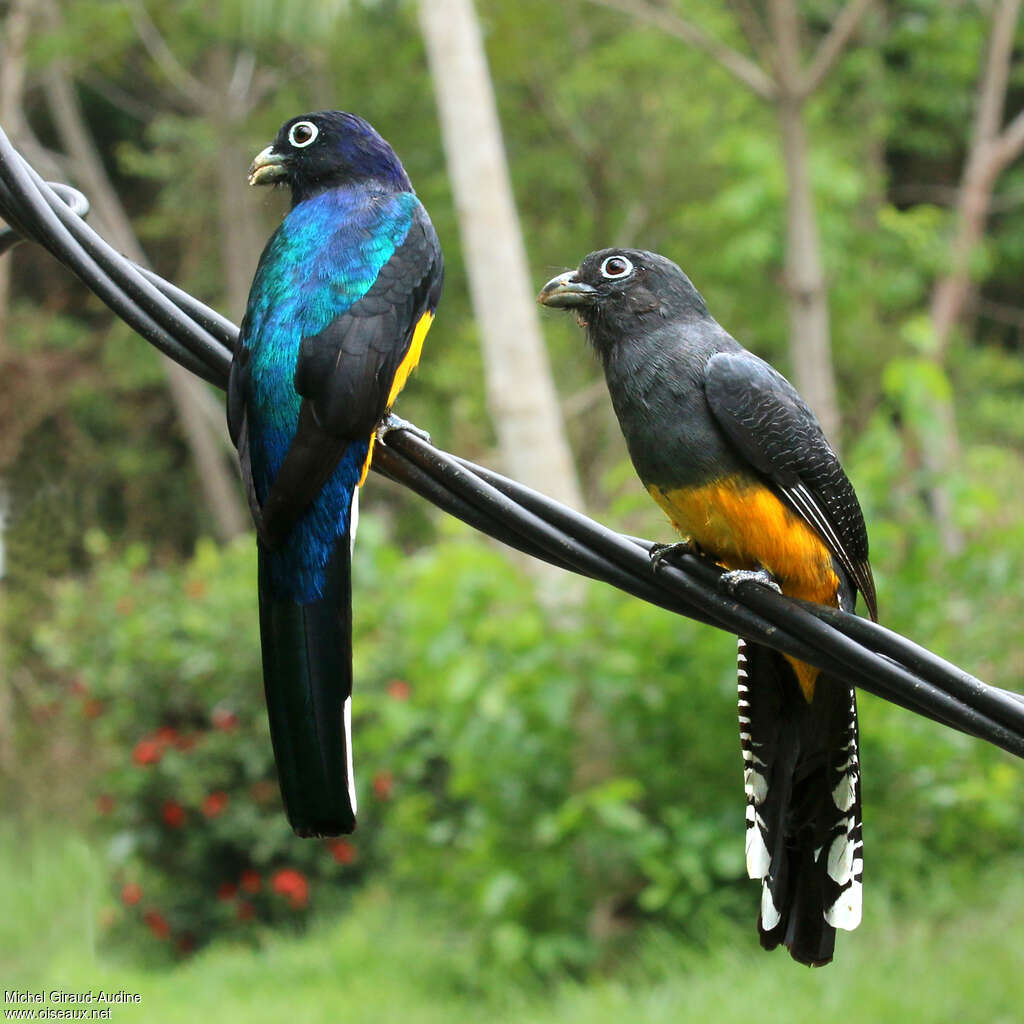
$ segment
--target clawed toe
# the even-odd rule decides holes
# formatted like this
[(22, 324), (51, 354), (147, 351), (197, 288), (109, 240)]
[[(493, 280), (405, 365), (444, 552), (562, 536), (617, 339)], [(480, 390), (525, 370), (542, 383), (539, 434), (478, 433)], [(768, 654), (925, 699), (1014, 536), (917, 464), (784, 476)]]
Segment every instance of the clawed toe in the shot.
[(390, 411), (377, 428), (377, 440), (386, 444), (387, 435), (393, 431), (400, 430), (408, 432), (429, 444), (431, 440), (430, 433), (399, 417)]
[(656, 544), (651, 547), (649, 553), (650, 563), (652, 571), (656, 572), (666, 564), (684, 555), (700, 555), (700, 549), (693, 541), (682, 541), (668, 544)]
[(723, 573), (719, 580), (720, 584), (728, 593), (735, 595), (736, 589), (740, 584), (751, 582), (768, 588), (779, 594), (783, 593), (781, 587), (770, 573), (762, 568), (755, 570), (735, 570)]

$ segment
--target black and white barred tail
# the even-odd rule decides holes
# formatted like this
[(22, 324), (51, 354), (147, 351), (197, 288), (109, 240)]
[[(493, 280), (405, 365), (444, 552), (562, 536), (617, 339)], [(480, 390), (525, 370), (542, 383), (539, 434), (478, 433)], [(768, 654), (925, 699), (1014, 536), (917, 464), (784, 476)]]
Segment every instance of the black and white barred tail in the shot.
[(861, 920), (863, 861), (860, 770), (855, 693), (849, 685), (821, 675), (817, 680), (813, 701), (807, 703), (789, 663), (777, 651), (740, 640), (738, 651), (738, 706), (746, 801), (746, 860), (749, 877), (763, 881), (758, 927), (762, 946), (770, 950), (783, 943), (797, 961), (818, 967), (832, 960), (836, 928), (854, 930)]

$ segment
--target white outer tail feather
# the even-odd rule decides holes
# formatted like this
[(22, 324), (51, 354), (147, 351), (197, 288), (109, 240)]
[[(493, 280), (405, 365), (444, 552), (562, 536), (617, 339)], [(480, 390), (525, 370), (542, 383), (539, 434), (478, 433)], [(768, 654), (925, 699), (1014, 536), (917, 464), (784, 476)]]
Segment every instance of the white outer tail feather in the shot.
[[(756, 767), (766, 767), (754, 752), (755, 745), (750, 734), (750, 703), (745, 640), (738, 639), (738, 706), (746, 801), (745, 822), (746, 826), (745, 849), (748, 877), (762, 881), (761, 924), (766, 931), (778, 926), (781, 915), (774, 903), (768, 881), (772, 861), (765, 841), (766, 825), (758, 812), (767, 794), (767, 779)], [(862, 916), (863, 845), (857, 818), (851, 814), (842, 823), (842, 830), (837, 832), (826, 850), (828, 875), (838, 884), (844, 887), (833, 904), (824, 911), (825, 921), (834, 928), (853, 930), (860, 924)], [(839, 754), (843, 759), (835, 768), (842, 775), (832, 792), (833, 801), (840, 812), (847, 812), (856, 805), (860, 787), (860, 768), (855, 730), (856, 714), (855, 698), (850, 700), (850, 738)], [(821, 857), (823, 848), (815, 851), (815, 861)]]
[[(346, 745), (348, 788), (349, 796), (353, 814), (357, 814), (357, 801), (355, 788), (354, 775), (351, 717), (351, 695), (345, 699), (343, 710), (343, 721)], [(354, 488), (350, 509), (349, 529), (350, 541), (350, 558), (354, 549), (355, 541), (359, 518), (359, 487)]]

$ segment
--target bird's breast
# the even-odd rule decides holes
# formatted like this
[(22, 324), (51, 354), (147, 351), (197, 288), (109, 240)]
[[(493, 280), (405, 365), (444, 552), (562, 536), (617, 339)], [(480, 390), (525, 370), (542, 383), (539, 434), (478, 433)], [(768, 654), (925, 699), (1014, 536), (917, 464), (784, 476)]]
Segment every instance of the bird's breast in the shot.
[(819, 603), (835, 604), (839, 581), (832, 566), (831, 553), (816, 532), (798, 516), (771, 490), (760, 482), (740, 475), (718, 479), (702, 485), (671, 489), (656, 485), (649, 486), (649, 491), (680, 534), (694, 541), (708, 554), (728, 569), (749, 569), (763, 567), (777, 579), (784, 592), (792, 596)]
[[(682, 536), (696, 542), (705, 553), (727, 569), (766, 569), (777, 581), (785, 594), (820, 604), (837, 605), (839, 584), (830, 552), (820, 537), (771, 490), (758, 480), (739, 474), (717, 479), (701, 485), (673, 488), (650, 484), (649, 492)], [(819, 669), (787, 656), (807, 701), (812, 700)]]

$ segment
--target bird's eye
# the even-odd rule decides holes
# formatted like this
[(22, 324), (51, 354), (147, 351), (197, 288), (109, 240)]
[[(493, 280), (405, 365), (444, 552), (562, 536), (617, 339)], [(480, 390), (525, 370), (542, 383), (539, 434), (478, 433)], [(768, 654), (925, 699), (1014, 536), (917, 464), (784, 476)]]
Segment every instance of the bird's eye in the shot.
[(295, 148), (304, 148), (308, 146), (317, 138), (319, 131), (316, 125), (309, 121), (301, 121), (296, 123), (290, 128), (288, 136), (289, 141)]
[(619, 279), (629, 275), (634, 269), (631, 261), (627, 258), (620, 255), (607, 257), (603, 262), (600, 269), (603, 276), (608, 279)]

